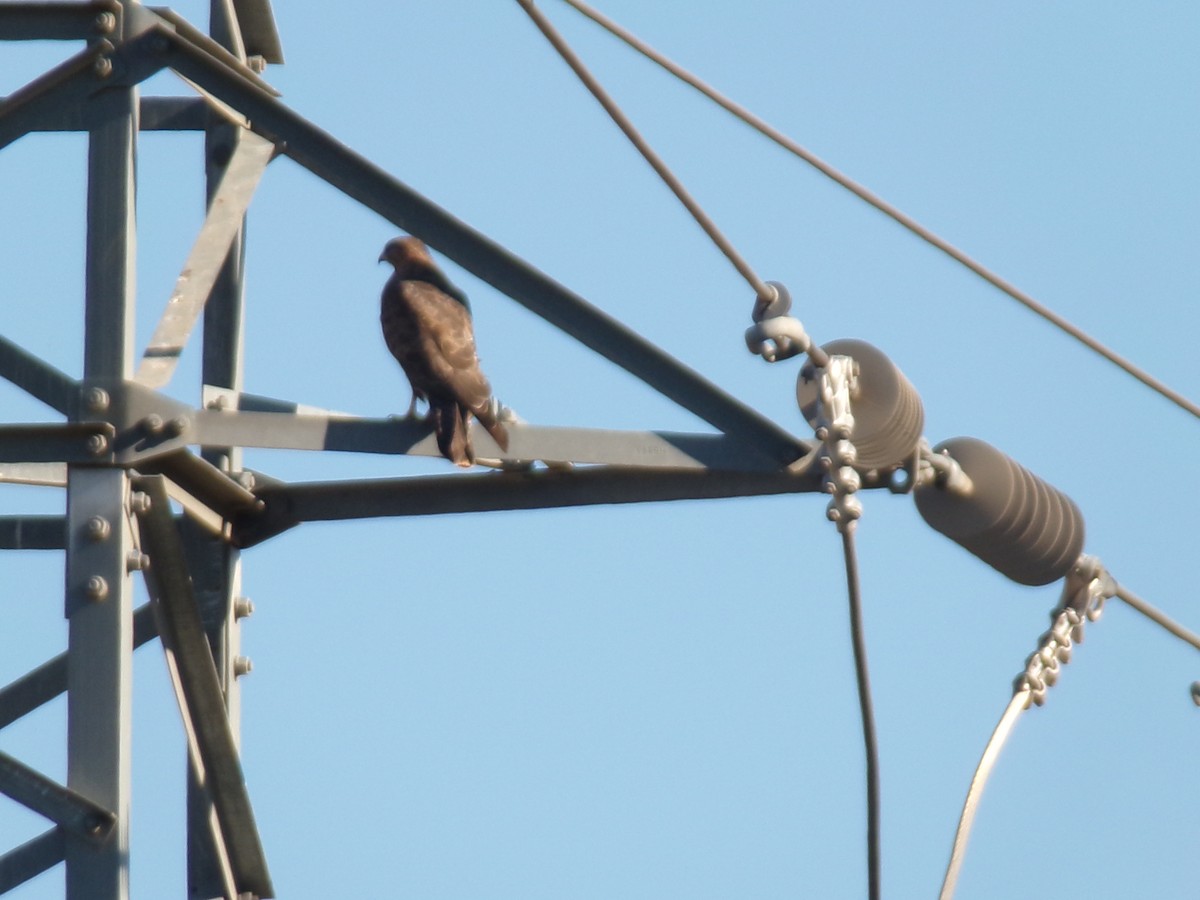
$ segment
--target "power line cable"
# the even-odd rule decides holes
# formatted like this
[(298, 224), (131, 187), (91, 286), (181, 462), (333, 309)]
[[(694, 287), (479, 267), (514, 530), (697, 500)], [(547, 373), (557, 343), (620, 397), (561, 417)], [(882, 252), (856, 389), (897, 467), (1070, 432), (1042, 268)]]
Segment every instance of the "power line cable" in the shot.
[(867, 812), (868, 895), (871, 900), (880, 900), (880, 797), (878, 747), (870, 687), (856, 550), (853, 537), (854, 528), (845, 528), (842, 532), (849, 601), (850, 621), (865, 751), (866, 774)]
[(631, 33), (580, 0), (562, 0), (567, 4), (732, 114), (898, 223), (915, 235), (950, 257), (1004, 293), (1181, 408), (1200, 418), (1200, 406), (1182, 395), (1086, 333), (906, 214), (836, 169), (753, 113), (736, 103), (642, 41)]
[(1200, 636), (1170, 618), (1156, 608), (1117, 583), (1115, 587), (1115, 596), (1140, 613), (1150, 619), (1173, 635), (1200, 650)]
[(550, 43), (602, 106), (616, 124), (690, 213), (704, 231), (750, 285), (757, 296), (765, 302), (771, 302), (775, 297), (774, 291), (763, 282), (722, 233), (663, 161), (650, 146), (552, 25), (531, 0), (516, 0)]
[(1013, 696), (987, 744), (970, 784), (956, 831), (950, 859), (938, 900), (951, 900), (957, 885), (976, 811), (987, 781), (991, 774), (1002, 748), (1012, 731), (1021, 712), (1026, 709), (1030, 701), (1030, 690), (1022, 690)]

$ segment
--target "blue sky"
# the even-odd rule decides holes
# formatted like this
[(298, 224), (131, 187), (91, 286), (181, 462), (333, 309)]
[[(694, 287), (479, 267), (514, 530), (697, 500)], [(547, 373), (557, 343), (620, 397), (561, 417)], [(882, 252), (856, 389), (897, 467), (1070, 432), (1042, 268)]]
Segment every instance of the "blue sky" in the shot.
[[(242, 681), (244, 768), (279, 895), (540, 898), (865, 896), (862, 754), (839, 540), (817, 496), (788, 497), (307, 525), (244, 553), (244, 588), (257, 607), (242, 636), (255, 670)], [(600, 8), (659, 49), (1190, 398), (1200, 397), (1197, 253), (1200, 11), (1192, 3), (955, 5), (604, 2)], [(759, 274), (789, 285), (796, 313), (818, 341), (858, 337), (885, 349), (922, 395), (930, 440), (969, 434), (992, 443), (1075, 499), (1087, 520), (1087, 546), (1125, 586), (1200, 628), (1191, 563), (1197, 548), (1196, 422), (552, 0), (541, 6)], [(807, 434), (793, 400), (797, 360), (770, 366), (744, 351), (752, 294), (563, 65), (515, 3), (344, 3), (319, 15), (280, 5), (276, 12), (288, 63), (266, 73), (294, 110), (797, 434)], [(1187, 689), (1200, 676), (1197, 653), (1112, 601), (1041, 708), (1022, 717), (987, 789), (957, 896), (1007, 899), (1054, 884), (1059, 897), (1193, 896), (1200, 784), (1194, 764), (1200, 721)], [(970, 774), (1059, 593), (1016, 586), (923, 524), (909, 498), (871, 491), (857, 535), (882, 764), (884, 890), (891, 897), (935, 895)], [(370, 416), (404, 412), (409, 389), (378, 335), (379, 250), (395, 229), (283, 157), (270, 165), (250, 212), (246, 390)], [(0, 152), (0, 205), (9, 223), (0, 246), (0, 333), (74, 374), (81, 368), (85, 137), (33, 135)], [(500, 397), (533, 424), (708, 432), (708, 426), (450, 263), (445, 270), (472, 298), (482, 362)], [(135, 654), (133, 895), (183, 896), (183, 739), (159, 648)], [(202, 218), (201, 141), (194, 135), (145, 134), (139, 156), (139, 339), (148, 339)], [(0, 683), (64, 649), (59, 554), (0, 554)], [(290, 481), (446, 473), (443, 460), (249, 451), (246, 465)], [(66, 777), (62, 700), (0, 733), (0, 747), (57, 778)], [(0, 94), (9, 93), (77, 48), (6, 44), (0, 59)], [(7, 802), (0, 804), (0, 841), (6, 849), (43, 831), (45, 822)], [(55, 490), (3, 488), (4, 513), (61, 511)], [(52, 421), (47, 409), (0, 384), (5, 421)], [(181, 401), (200, 400), (194, 348), (169, 389)], [(62, 896), (61, 867), (13, 893), (19, 899)], [(158, 75), (144, 93), (187, 93), (177, 77)], [(203, 25), (206, 3), (175, 7)]]

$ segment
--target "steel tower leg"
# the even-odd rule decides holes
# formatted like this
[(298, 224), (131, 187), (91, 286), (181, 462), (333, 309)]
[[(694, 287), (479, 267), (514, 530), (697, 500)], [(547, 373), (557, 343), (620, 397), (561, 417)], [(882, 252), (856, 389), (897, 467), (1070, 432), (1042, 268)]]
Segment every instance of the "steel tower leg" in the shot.
[[(231, 733), (240, 751), (240, 695), (235, 667), (240, 656), (239, 615), (248, 611), (237, 609), (241, 587), (240, 553), (226, 542), (217, 539), (193, 523), (185, 523), (184, 533), (195, 592), (226, 701)], [(241, 391), (243, 387), (243, 294), (244, 236), (239, 230), (204, 309), (202, 383)], [(211, 835), (212, 802), (200, 787), (189, 763), (188, 782), (188, 897), (197, 900), (219, 896), (223, 882)], [(224, 122), (214, 122), (206, 132), (205, 151), (208, 202), (212, 199), (243, 130)], [(210, 31), (213, 38), (243, 60), (246, 56), (231, 0), (211, 0), (210, 5)], [(238, 448), (205, 449), (202, 457), (224, 471), (240, 470), (242, 451)]]
[[(68, 469), (65, 605), (69, 621), (68, 712), (68, 787), (116, 815), (116, 824), (107, 840), (99, 847), (71, 834), (65, 838), (66, 896), (69, 900), (125, 900), (129, 895), (129, 837), (132, 664), (132, 589), (126, 565), (133, 545), (126, 509), (129, 482), (124, 470), (73, 466)], [(84, 377), (88, 378), (129, 378), (131, 373), (134, 316), (135, 168), (139, 97), (136, 88), (114, 87), (91, 103), (95, 118), (90, 124), (87, 201), (87, 237)], [(103, 413), (103, 396), (91, 398), (95, 413)]]

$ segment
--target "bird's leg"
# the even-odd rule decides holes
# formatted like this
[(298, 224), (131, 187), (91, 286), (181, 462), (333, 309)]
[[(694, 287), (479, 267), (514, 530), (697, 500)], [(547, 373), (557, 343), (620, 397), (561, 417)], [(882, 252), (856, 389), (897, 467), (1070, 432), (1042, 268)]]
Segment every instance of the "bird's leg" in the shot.
[(418, 398), (417, 393), (414, 391), (407, 411), (404, 417), (405, 419), (410, 420), (417, 418), (417, 414), (416, 414)]

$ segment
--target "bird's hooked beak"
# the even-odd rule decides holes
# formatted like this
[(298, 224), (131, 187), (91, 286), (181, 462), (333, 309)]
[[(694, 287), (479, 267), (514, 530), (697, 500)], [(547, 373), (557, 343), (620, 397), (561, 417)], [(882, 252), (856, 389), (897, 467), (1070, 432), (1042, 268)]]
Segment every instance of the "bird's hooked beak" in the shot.
[(377, 260), (377, 263), (386, 261), (386, 251), (380, 253), (380, 255)]

